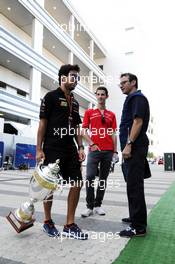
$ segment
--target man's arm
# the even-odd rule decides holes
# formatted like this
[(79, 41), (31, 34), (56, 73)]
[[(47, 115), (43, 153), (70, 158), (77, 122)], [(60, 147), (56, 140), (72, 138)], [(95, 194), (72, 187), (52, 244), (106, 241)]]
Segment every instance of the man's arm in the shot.
[(81, 136), (82, 134), (82, 136), (87, 142), (90, 146), (91, 147), (91, 151), (95, 151), (98, 150), (100, 151), (100, 149), (91, 139), (87, 131), (89, 129), (85, 128), (82, 128)]
[(89, 145), (92, 145), (94, 143), (91, 139), (87, 131), (89, 129), (85, 128), (82, 128), (82, 132), (81, 133), (82, 137), (86, 140)]
[(117, 138), (116, 134), (117, 128), (117, 123), (115, 114), (113, 115), (112, 124), (113, 134), (112, 135), (112, 139), (114, 147), (113, 151), (115, 152), (113, 153), (117, 153)]
[(80, 130), (80, 126), (78, 125), (76, 129), (76, 133), (75, 138), (76, 141), (78, 146), (83, 146), (81, 133)]
[(80, 130), (80, 126), (77, 126), (75, 138), (76, 141), (78, 146), (78, 150), (80, 161), (84, 161), (86, 157), (84, 151), (84, 147), (82, 141), (82, 136)]
[(42, 160), (40, 159), (45, 159), (45, 156), (43, 151), (42, 146), (44, 139), (47, 127), (47, 123), (48, 123), (47, 119), (41, 118), (43, 119), (40, 119), (37, 135), (37, 140), (36, 155), (36, 161), (38, 162)]
[(117, 139), (115, 131), (112, 135), (112, 139), (114, 147), (113, 153), (114, 151), (114, 153), (117, 152)]
[[(137, 138), (141, 130), (143, 123), (143, 119), (141, 118), (135, 118), (133, 122), (133, 123), (129, 137), (129, 140), (132, 142), (134, 142)], [(132, 144), (126, 144), (126, 145), (122, 153), (123, 154), (123, 158), (126, 159), (131, 157), (131, 154)]]
[(119, 158), (117, 150), (117, 138), (116, 133), (115, 131), (112, 135), (112, 139), (114, 147), (113, 151), (114, 153), (113, 154), (113, 158), (112, 159), (114, 163), (115, 163), (119, 162)]
[(140, 133), (143, 123), (143, 119), (141, 118), (135, 118), (133, 122), (133, 123), (130, 134), (129, 139), (133, 142), (134, 142)]

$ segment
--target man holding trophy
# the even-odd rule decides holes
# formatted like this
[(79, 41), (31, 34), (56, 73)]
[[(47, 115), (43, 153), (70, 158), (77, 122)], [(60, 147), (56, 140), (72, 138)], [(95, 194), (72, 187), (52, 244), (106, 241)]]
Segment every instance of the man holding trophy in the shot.
[[(65, 236), (83, 240), (88, 238), (88, 235), (82, 232), (80, 228), (74, 222), (75, 212), (79, 199), (80, 192), (82, 185), (81, 162), (85, 159), (84, 148), (82, 144), (82, 138), (81, 138), (79, 125), (81, 121), (79, 113), (79, 105), (72, 93), (76, 86), (80, 78), (79, 73), (80, 69), (78, 65), (71, 65), (69, 64), (61, 66), (59, 73), (59, 83), (60, 87), (53, 91), (47, 93), (42, 101), (40, 111), (40, 119), (37, 137), (37, 151), (36, 155), (37, 163), (44, 159), (44, 165), (55, 163), (55, 161), (59, 159), (60, 174), (63, 178), (65, 183), (70, 184), (70, 188), (67, 202), (68, 206), (67, 211), (67, 221), (64, 226), (62, 234)], [(55, 226), (51, 216), (52, 201), (53, 195), (49, 199), (44, 201), (44, 209), (45, 219), (43, 228), (47, 235), (52, 237), (59, 236), (59, 232)], [(78, 147), (78, 152), (74, 140), (76, 140)]]

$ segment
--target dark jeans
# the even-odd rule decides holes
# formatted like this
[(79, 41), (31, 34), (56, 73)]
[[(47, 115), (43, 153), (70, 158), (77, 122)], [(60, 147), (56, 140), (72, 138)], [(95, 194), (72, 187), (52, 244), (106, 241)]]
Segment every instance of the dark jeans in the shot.
[(147, 155), (148, 149), (148, 147), (134, 147), (133, 145), (132, 153), (132, 157), (128, 159), (124, 160), (124, 163), (122, 167), (125, 177), (127, 188), (127, 192), (129, 209), (129, 213), (131, 220), (132, 226), (136, 229), (145, 229), (147, 225), (147, 212), (145, 200), (144, 190), (144, 186), (145, 164), (145, 159)]
[[(112, 159), (113, 153), (113, 151), (96, 151), (92, 152), (91, 150), (88, 155), (87, 165), (86, 182), (86, 196), (87, 208), (92, 209), (95, 207), (100, 207), (102, 203), (105, 192), (105, 191), (107, 184), (107, 178), (109, 174)], [(97, 189), (96, 193), (96, 197), (95, 198), (94, 189), (94, 185), (95, 177), (97, 174), (99, 164), (100, 164), (99, 175), (99, 180)]]

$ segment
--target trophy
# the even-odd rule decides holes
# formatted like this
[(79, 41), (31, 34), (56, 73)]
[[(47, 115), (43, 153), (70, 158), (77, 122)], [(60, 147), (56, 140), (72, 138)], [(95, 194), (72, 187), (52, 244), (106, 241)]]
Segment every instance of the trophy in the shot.
[(33, 216), (34, 214), (34, 203), (48, 199), (53, 193), (54, 191), (60, 189), (58, 190), (62, 191), (63, 181), (63, 179), (59, 173), (60, 168), (58, 164), (59, 164), (59, 158), (55, 163), (51, 163), (46, 166), (41, 162), (39, 163), (34, 171), (32, 176), (30, 180), (29, 191), (29, 197), (30, 197), (28, 201), (21, 204), (20, 208), (16, 209), (14, 213), (10, 212), (8, 216), (6, 217), (7, 219), (17, 232), (19, 233), (33, 226), (35, 219)]

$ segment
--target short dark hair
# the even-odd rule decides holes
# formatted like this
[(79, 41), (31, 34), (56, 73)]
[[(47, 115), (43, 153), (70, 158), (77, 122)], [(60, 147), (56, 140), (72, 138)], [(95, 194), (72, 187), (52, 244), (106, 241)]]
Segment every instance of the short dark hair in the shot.
[(80, 67), (76, 64), (77, 65), (66, 64), (64, 65), (62, 65), (59, 70), (58, 77), (59, 75), (59, 85), (61, 85), (61, 76), (63, 75), (68, 76), (69, 72), (71, 71), (75, 71), (79, 73), (80, 71)]
[(131, 73), (124, 73), (122, 74), (121, 74), (120, 78), (124, 77), (128, 77), (129, 78), (129, 82), (133, 81), (134, 79), (136, 82), (136, 90), (138, 87), (138, 80), (137, 76)]
[(96, 90), (95, 94), (97, 94), (97, 91), (100, 90), (106, 91), (105, 92), (106, 96), (108, 96), (108, 92), (107, 88), (103, 86), (99, 86)]

